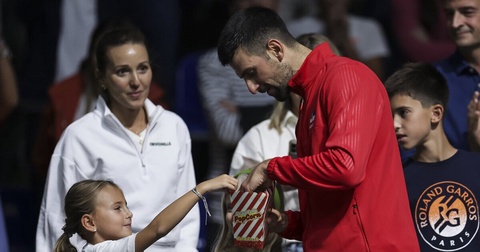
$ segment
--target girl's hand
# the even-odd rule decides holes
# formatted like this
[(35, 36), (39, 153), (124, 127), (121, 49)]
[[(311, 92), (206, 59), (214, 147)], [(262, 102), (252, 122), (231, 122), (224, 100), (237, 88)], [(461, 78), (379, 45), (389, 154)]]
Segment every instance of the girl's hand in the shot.
[(231, 176), (230, 176), (226, 174), (221, 175), (201, 183), (196, 187), (197, 191), (203, 195), (204, 194), (208, 192), (224, 189), (236, 190), (237, 186), (237, 180)]

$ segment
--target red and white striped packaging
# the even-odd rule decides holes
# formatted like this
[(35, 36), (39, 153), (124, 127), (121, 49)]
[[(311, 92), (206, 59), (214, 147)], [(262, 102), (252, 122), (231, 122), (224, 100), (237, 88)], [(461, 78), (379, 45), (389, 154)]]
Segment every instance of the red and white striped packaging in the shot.
[(263, 249), (267, 232), (265, 222), (266, 218), (265, 217), (270, 208), (271, 199), (273, 194), (271, 188), (263, 192), (251, 192), (231, 191), (230, 195), (232, 211), (233, 216), (232, 220), (233, 224), (234, 246), (248, 248)]

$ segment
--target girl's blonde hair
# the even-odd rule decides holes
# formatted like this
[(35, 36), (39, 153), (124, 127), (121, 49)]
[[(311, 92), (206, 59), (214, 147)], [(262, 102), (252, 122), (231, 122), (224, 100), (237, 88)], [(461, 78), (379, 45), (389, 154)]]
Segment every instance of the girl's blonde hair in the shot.
[[(222, 227), (217, 237), (214, 247), (212, 251), (215, 252), (263, 252), (278, 251), (282, 251), (282, 237), (276, 233), (272, 232), (268, 232), (267, 236), (265, 239), (265, 244), (263, 249), (259, 250), (251, 248), (235, 247), (234, 242), (233, 231), (227, 223), (226, 216), (230, 203), (230, 194), (227, 192), (225, 192), (222, 201), (222, 206), (223, 220)], [(280, 196), (278, 205), (276, 201), (274, 208), (281, 212), (284, 211), (284, 199), (282, 186), (277, 183), (275, 192)]]
[(69, 189), (65, 197), (65, 206), (64, 208), (66, 216), (64, 228), (62, 228), (64, 232), (57, 241), (54, 247), (54, 252), (77, 252), (76, 248), (70, 243), (69, 238), (76, 233), (85, 239), (85, 230), (81, 222), (82, 215), (94, 213), (96, 205), (96, 201), (98, 193), (107, 186), (111, 186), (121, 190), (116, 184), (108, 180), (85, 180), (76, 183)]
[(289, 95), (285, 101), (281, 102), (276, 100), (274, 106), (274, 108), (270, 117), (269, 129), (275, 129), (280, 134), (278, 135), (282, 134), (282, 126), (281, 124), (285, 117), (287, 113), (291, 108), (292, 104), (292, 99), (290, 95)]

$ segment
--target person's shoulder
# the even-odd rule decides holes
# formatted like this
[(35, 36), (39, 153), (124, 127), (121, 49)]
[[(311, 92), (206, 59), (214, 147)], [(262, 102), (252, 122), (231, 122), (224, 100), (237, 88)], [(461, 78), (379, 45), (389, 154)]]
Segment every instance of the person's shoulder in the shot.
[(455, 67), (456, 67), (456, 65), (460, 64), (460, 62), (464, 61), (464, 58), (458, 52), (454, 52), (453, 54), (443, 59), (435, 61), (431, 63), (437, 70), (441, 71), (445, 69), (451, 69)]
[(203, 61), (212, 60), (217, 60), (218, 62), (218, 57), (217, 48), (215, 47), (197, 53), (199, 53), (199, 60)]
[(77, 135), (81, 136), (84, 132), (91, 130), (96, 130), (99, 128), (99, 124), (94, 122), (97, 121), (96, 115), (92, 112), (89, 112), (80, 118), (74, 121), (69, 125), (66, 128), (63, 134), (72, 136)]
[(164, 108), (161, 116), (163, 117), (162, 120), (164, 119), (168, 119), (175, 120), (183, 121), (183, 119), (176, 113), (170, 110), (165, 109)]
[(256, 132), (254, 131), (260, 132), (271, 131), (275, 131), (275, 129), (269, 127), (271, 121), (270, 119), (266, 119), (255, 125), (251, 127), (247, 133), (248, 135), (248, 132)]
[(153, 121), (154, 120), (161, 123), (161, 125), (166, 125), (168, 124), (177, 126), (180, 125), (184, 125), (186, 128), (186, 124), (183, 118), (176, 113), (172, 111), (165, 109), (157, 104), (158, 110), (159, 115), (154, 117)]
[(100, 252), (100, 251), (104, 252), (129, 251), (135, 251), (135, 238), (137, 234), (138, 233), (135, 233), (131, 235), (117, 240), (108, 240), (94, 245), (90, 244), (85, 245), (82, 250), (82, 252)]
[(456, 154), (455, 157), (462, 160), (469, 161), (473, 161), (478, 162), (479, 165), (480, 163), (480, 152), (476, 152), (461, 150), (459, 149)]

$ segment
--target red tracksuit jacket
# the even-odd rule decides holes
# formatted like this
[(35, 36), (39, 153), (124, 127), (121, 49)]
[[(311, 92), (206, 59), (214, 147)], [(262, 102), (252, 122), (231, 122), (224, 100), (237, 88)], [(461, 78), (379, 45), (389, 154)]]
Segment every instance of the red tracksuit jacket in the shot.
[(291, 89), (303, 97), (296, 133), (298, 141), (298, 158), (283, 157), (271, 159), (267, 168), (269, 177), (282, 183), (299, 188), (300, 212), (287, 212), (290, 221), (288, 227), (281, 235), (287, 238), (302, 240), (305, 251), (352, 251), (411, 252), (420, 251), (412, 221), (402, 167), (388, 97), (381, 82), (371, 70), (361, 63), (334, 55), (325, 42), (310, 53), (301, 67), (289, 82)]

